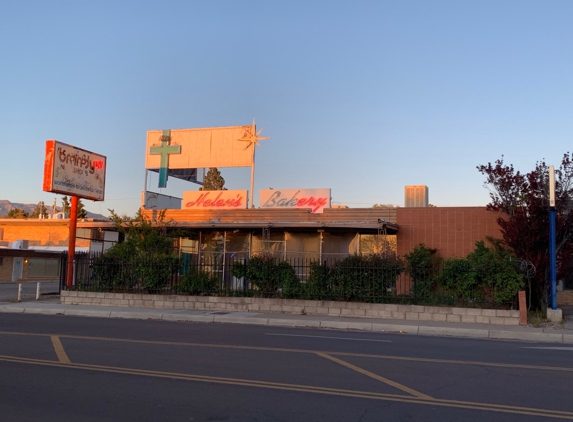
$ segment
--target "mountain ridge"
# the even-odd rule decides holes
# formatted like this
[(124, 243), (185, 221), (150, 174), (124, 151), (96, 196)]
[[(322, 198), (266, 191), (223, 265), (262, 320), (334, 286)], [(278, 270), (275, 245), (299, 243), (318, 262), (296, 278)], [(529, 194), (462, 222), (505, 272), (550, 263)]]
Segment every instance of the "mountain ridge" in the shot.
[[(5, 218), (10, 210), (17, 208), (23, 209), (25, 211), (31, 214), (36, 208), (38, 204), (36, 203), (31, 204), (29, 203), (17, 203), (6, 200), (0, 199), (0, 218)], [(106, 216), (96, 213), (90, 212), (85, 207), (87, 214), (87, 218), (91, 218), (99, 220), (109, 220)], [(52, 214), (53, 205), (45, 204), (48, 214)], [(62, 207), (56, 205), (56, 212), (61, 212)]]

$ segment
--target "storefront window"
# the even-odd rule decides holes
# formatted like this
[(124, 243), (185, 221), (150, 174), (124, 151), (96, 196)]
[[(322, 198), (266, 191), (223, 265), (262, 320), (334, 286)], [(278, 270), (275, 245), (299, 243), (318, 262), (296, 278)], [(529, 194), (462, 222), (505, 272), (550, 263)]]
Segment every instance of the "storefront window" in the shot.
[(397, 244), (396, 235), (372, 234), (362, 234), (360, 237), (360, 254), (379, 254), (396, 256), (397, 250)]
[(30, 258), (27, 265), (28, 267), (28, 277), (58, 277), (59, 275), (60, 263), (59, 259), (43, 258)]

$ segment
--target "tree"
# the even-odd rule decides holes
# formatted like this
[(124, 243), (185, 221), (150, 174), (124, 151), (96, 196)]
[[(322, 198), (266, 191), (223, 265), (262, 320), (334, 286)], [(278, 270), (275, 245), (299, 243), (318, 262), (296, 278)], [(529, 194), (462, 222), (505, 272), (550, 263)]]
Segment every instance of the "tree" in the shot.
[[(77, 218), (84, 219), (82, 218), (87, 218), (87, 212), (84, 207), (84, 205), (81, 200), (82, 199), (78, 199), (77, 212)], [(69, 200), (67, 196), (62, 197), (62, 206), (63, 212), (71, 216), (71, 205)]]
[(411, 277), (413, 284), (413, 292), (416, 298), (425, 298), (429, 296), (433, 288), (440, 258), (437, 253), (437, 249), (428, 247), (423, 244), (417, 244), (412, 251), (405, 255), (406, 267), (406, 271)]
[[(549, 282), (549, 191), (549, 169), (545, 161), (537, 162), (534, 169), (529, 173), (523, 174), (510, 165), (504, 164), (503, 156), (493, 164), (481, 165), (476, 168), (487, 178), (483, 185), (490, 190), (491, 201), (486, 209), (502, 213), (497, 220), (503, 238), (502, 244), (512, 250), (516, 257), (531, 261), (537, 269), (530, 293), (533, 302), (545, 307), (547, 303)], [(573, 154), (565, 153), (559, 167), (555, 169), (556, 228), (557, 276), (561, 278), (570, 270), (573, 248), (573, 210), (571, 202), (573, 195)]]
[(33, 218), (47, 218), (48, 216), (47, 209), (45, 206), (43, 201), (40, 201), (32, 213), (30, 217)]
[(62, 199), (62, 211), (67, 214), (69, 215), (71, 210), (71, 206), (67, 196), (64, 196)]
[(164, 221), (165, 210), (159, 212), (157, 220), (153, 222), (142, 214), (140, 209), (134, 218), (116, 214), (113, 210), (109, 210), (116, 230), (124, 236), (124, 241), (116, 244), (103, 254), (94, 260), (94, 276), (101, 289), (129, 289), (137, 287), (154, 291), (166, 287), (179, 268), (179, 260), (177, 252), (174, 248), (174, 238), (167, 236), (167, 229), (169, 224)]
[(386, 209), (393, 208), (397, 208), (398, 206), (391, 204), (377, 204), (377, 203), (373, 205), (372, 208), (381, 208)]
[(26, 211), (20, 208), (14, 208), (9, 211), (7, 215), (7, 218), (21, 219), (25, 219), (29, 217), (29, 213)]
[(225, 181), (220, 172), (217, 168), (210, 168), (205, 177), (204, 184), (199, 190), (203, 191), (220, 190), (227, 190), (224, 187)]
[(87, 218), (87, 210), (85, 210), (84, 205), (81, 200), (81, 199), (78, 200), (77, 211), (77, 218), (78, 218), (82, 219)]

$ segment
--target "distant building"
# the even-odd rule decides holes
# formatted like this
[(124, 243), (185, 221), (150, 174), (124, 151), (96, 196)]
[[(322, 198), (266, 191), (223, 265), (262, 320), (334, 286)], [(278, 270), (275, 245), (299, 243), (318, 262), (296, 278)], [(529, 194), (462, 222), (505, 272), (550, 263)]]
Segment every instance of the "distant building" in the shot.
[(409, 186), (405, 186), (405, 207), (428, 207), (429, 203), (429, 193), (427, 185), (411, 185)]
[[(69, 219), (58, 218), (48, 219), (24, 219), (0, 218), (0, 282), (59, 280), (61, 271), (61, 258), (68, 248), (69, 238)], [(114, 225), (110, 222), (95, 222), (92, 218), (78, 221), (76, 240), (76, 252), (102, 253), (119, 241), (119, 233), (112, 230)]]

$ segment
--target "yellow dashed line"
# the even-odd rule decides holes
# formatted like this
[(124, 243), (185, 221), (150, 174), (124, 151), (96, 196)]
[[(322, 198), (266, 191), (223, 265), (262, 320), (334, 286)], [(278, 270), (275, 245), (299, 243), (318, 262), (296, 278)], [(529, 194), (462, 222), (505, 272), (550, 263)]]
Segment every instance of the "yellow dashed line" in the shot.
[(50, 337), (57, 356), (60, 362), (63, 363), (70, 364), (71, 362), (67, 355), (59, 338), (57, 335), (51, 335)]
[(361, 391), (339, 389), (291, 384), (207, 376), (125, 368), (73, 363), (65, 364), (53, 361), (7, 356), (0, 355), (0, 361), (56, 367), (62, 367), (130, 375), (147, 376), (161, 378), (242, 386), (313, 393), (358, 398), (430, 405), (451, 408), (459, 408), (515, 414), (519, 414), (564, 419), (573, 419), (573, 412), (560, 411), (554, 410), (491, 404), (435, 399), (427, 399), (420, 397), (416, 397)]
[(378, 375), (359, 367), (334, 357), (322, 352), (316, 352), (317, 355), (332, 361), (355, 371), (374, 379), (382, 382), (395, 388), (417, 397), (422, 398), (428, 400), (433, 400), (433, 398), (429, 396), (396, 382), (383, 377)]

